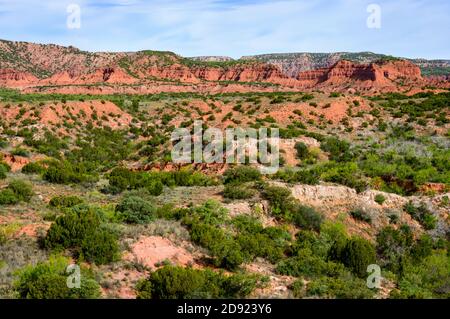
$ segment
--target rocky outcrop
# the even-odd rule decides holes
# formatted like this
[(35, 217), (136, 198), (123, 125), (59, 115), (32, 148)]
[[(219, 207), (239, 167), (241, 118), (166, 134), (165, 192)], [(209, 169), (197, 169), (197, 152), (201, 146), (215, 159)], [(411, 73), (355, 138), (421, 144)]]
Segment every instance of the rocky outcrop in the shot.
[(28, 72), (23, 72), (11, 69), (0, 69), (0, 85), (8, 86), (13, 87), (17, 87), (26, 85), (30, 83), (36, 82), (38, 80), (35, 76)]
[[(347, 91), (350, 89), (374, 94), (384, 91), (401, 92), (410, 92), (414, 89), (432, 85), (438, 88), (445, 88), (450, 86), (447, 78), (423, 80), (419, 67), (409, 61), (391, 58), (376, 62), (371, 60), (378, 55), (367, 53), (355, 63), (342, 57), (355, 58), (355, 55), (330, 54), (297, 54), (295, 67), (286, 69), (283, 64), (272, 63), (271, 55), (266, 59), (253, 59), (231, 60), (225, 57), (205, 57), (186, 59), (171, 52), (153, 51), (145, 51), (125, 53), (93, 53), (82, 51), (72, 47), (5, 41), (0, 41), (0, 85), (8, 87), (17, 87), (28, 92), (108, 94), (115, 93), (140, 93), (144, 94), (166, 92), (199, 92), (205, 89), (208, 93), (261, 91), (272, 90), (282, 91), (309, 89), (319, 89), (325, 91)], [(302, 64), (301, 70), (319, 66), (322, 68), (294, 73), (292, 72)], [(289, 60), (289, 56), (281, 55), (281, 58)], [(259, 85), (264, 82), (270, 85)]]
[(421, 74), (420, 68), (408, 61), (403, 60), (387, 61), (382, 61), (374, 63), (364, 64), (360, 64), (345, 60), (341, 60), (336, 63), (330, 68), (324, 68), (316, 70), (302, 72), (298, 74), (297, 79), (305, 86), (311, 87), (316, 86), (338, 86), (348, 84), (355, 84), (355, 86), (383, 87), (396, 86), (396, 81), (400, 80), (410, 82), (419, 82), (423, 81)]

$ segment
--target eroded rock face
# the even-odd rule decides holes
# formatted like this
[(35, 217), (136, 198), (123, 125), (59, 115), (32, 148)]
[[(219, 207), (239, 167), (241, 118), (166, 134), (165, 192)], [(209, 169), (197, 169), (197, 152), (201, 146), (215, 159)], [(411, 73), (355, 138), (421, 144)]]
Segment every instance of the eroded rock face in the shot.
[[(329, 219), (343, 222), (350, 234), (355, 234), (373, 240), (380, 229), (390, 224), (390, 215), (397, 215), (399, 219), (399, 224), (408, 224), (415, 233), (419, 234), (424, 231), (421, 225), (416, 221), (407, 213), (403, 209), (404, 205), (410, 201), (416, 205), (425, 204), (428, 208), (438, 220), (436, 229), (430, 232), (431, 235), (441, 236), (449, 226), (448, 213), (448, 208), (442, 206), (442, 198), (449, 194), (442, 194), (433, 198), (417, 196), (403, 197), (399, 195), (373, 190), (368, 190), (359, 194), (353, 189), (344, 186), (334, 185), (294, 185), (290, 186), (280, 182), (273, 182), (274, 185), (291, 188), (292, 196), (304, 205), (311, 206), (315, 208), (322, 213)], [(362, 210), (372, 218), (370, 225), (365, 222), (359, 221), (351, 217), (349, 213), (354, 209)], [(376, 195), (382, 195), (386, 199), (382, 204), (378, 204), (375, 200)]]
[(0, 85), (8, 86), (12, 87), (16, 87), (32, 83), (38, 80), (35, 76), (28, 72), (16, 71), (18, 70), (10, 69), (0, 69)]
[(392, 81), (401, 80), (406, 80), (411, 82), (423, 80), (421, 74), (420, 68), (412, 63), (404, 60), (386, 61), (364, 64), (360, 64), (344, 60), (336, 62), (332, 67), (309, 71), (301, 72), (297, 75), (297, 79), (307, 86), (326, 85), (340, 85), (353, 83), (357, 87), (363, 83), (374, 87), (391, 86), (397, 85)]
[[(319, 63), (312, 63), (312, 56), (299, 54), (293, 65), (271, 61), (242, 59), (235, 61), (220, 58), (216, 59), (186, 59), (171, 52), (149, 51), (109, 53), (94, 53), (82, 51), (72, 47), (5, 41), (0, 40), (0, 85), (20, 89), (27, 93), (37, 92), (71, 94), (155, 94), (163, 92), (199, 92), (214, 93), (268, 91), (315, 90), (347, 92), (351, 89), (371, 94), (386, 92), (412, 92), (416, 89), (420, 90), (427, 85), (432, 85), (438, 88), (448, 88), (450, 84), (447, 77), (423, 79), (419, 67), (408, 60), (391, 60), (376, 62), (359, 63), (342, 60), (343, 56), (339, 54), (332, 54)], [(224, 64), (210, 64), (201, 61), (220, 61)], [(260, 83), (272, 84), (261, 87)], [(310, 70), (314, 67), (319, 69)]]

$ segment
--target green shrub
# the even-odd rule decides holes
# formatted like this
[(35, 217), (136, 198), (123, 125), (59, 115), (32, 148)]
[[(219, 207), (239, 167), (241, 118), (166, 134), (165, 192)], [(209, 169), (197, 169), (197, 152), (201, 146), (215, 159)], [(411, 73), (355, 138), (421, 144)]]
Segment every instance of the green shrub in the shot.
[(151, 195), (157, 196), (161, 194), (164, 186), (174, 187), (175, 186), (185, 186), (189, 187), (196, 186), (209, 186), (217, 184), (214, 178), (209, 177), (204, 174), (185, 169), (172, 172), (132, 172), (125, 168), (118, 167), (112, 170), (108, 176), (109, 182), (109, 189), (105, 189), (110, 193), (117, 193), (128, 190), (143, 188), (147, 189)]
[(339, 163), (329, 162), (321, 167), (322, 172), (321, 179), (327, 182), (331, 182), (341, 184), (355, 189), (358, 193), (364, 191), (367, 186), (366, 180), (363, 175), (361, 170), (359, 168), (357, 163), (351, 162), (347, 162)]
[(238, 274), (226, 276), (220, 273), (216, 273), (210, 270), (201, 270), (171, 266), (165, 266), (152, 273), (148, 279), (140, 282), (137, 287), (138, 294), (137, 299), (162, 299), (225, 298), (243, 298), (247, 296), (259, 285), (260, 277), (253, 275)]
[(338, 260), (350, 269), (351, 269), (354, 274), (361, 278), (367, 277), (367, 266), (375, 263), (376, 259), (376, 254), (374, 246), (369, 242), (362, 238), (355, 237), (348, 240), (343, 247), (338, 253)]
[(437, 219), (432, 213), (426, 206), (423, 202), (419, 206), (415, 206), (411, 201), (406, 204), (405, 204), (404, 208), (407, 213), (411, 215), (412, 218), (416, 220), (427, 230), (431, 230), (435, 228), (437, 224)]
[(398, 228), (400, 229), (395, 229), (391, 226), (384, 227), (377, 235), (377, 250), (382, 266), (395, 273), (399, 273), (402, 271), (403, 263), (408, 256), (414, 241), (413, 235), (411, 230), (408, 225), (403, 225)]
[(370, 224), (372, 222), (372, 218), (371, 217), (365, 210), (361, 209), (354, 209), (356, 210), (352, 210), (350, 213), (351, 216), (356, 219)]
[(306, 159), (310, 155), (308, 147), (305, 143), (301, 142), (297, 142), (294, 147), (296, 150), (297, 158), (301, 159), (302, 160)]
[(80, 198), (76, 196), (55, 196), (50, 200), (49, 205), (49, 206), (53, 207), (62, 208), (70, 208), (78, 205), (84, 203), (83, 199)]
[(391, 298), (412, 299), (422, 299), (439, 298), (446, 299), (450, 298), (450, 292), (448, 287), (450, 278), (450, 255), (442, 251), (437, 251), (420, 261), (420, 263), (414, 264), (410, 263), (405, 265), (400, 279), (398, 283), (398, 289), (392, 291), (390, 296)]
[(11, 189), (19, 200), (20, 201), (29, 202), (32, 196), (34, 195), (31, 184), (28, 183), (20, 180), (12, 180), (8, 186), (8, 189)]
[(348, 161), (352, 160), (353, 156), (350, 150), (350, 144), (346, 141), (340, 140), (334, 137), (327, 137), (321, 144), (320, 148), (324, 151), (330, 153), (330, 159), (337, 162)]
[(40, 164), (36, 162), (30, 162), (23, 167), (21, 171), (25, 174), (42, 174), (45, 172), (45, 168)]
[(50, 227), (44, 240), (44, 244), (46, 248), (57, 249), (63, 249), (71, 247), (80, 247), (84, 239), (87, 235), (95, 232), (99, 228), (101, 220), (98, 212), (90, 207), (83, 205), (72, 208), (72, 209), (62, 216), (57, 217), (54, 223)]
[(20, 180), (12, 180), (5, 190), (0, 191), (0, 205), (7, 205), (16, 204), (22, 201), (29, 202), (34, 194), (32, 188), (31, 184), (25, 182)]
[(415, 262), (420, 261), (425, 258), (431, 255), (433, 251), (434, 246), (434, 242), (432, 238), (432, 237), (427, 234), (424, 234), (416, 241), (411, 249), (411, 255)]
[(259, 170), (255, 168), (248, 166), (241, 165), (236, 167), (232, 168), (226, 170), (224, 174), (224, 182), (225, 184), (230, 183), (243, 183), (253, 181), (257, 181), (261, 179), (261, 174)]
[(235, 270), (238, 266), (244, 262), (244, 256), (243, 256), (238, 243), (228, 234), (221, 229), (211, 225), (196, 222), (190, 225), (190, 234), (192, 241), (208, 249), (213, 257), (215, 265), (226, 268), (226, 269)]
[(117, 241), (117, 237), (112, 232), (105, 229), (97, 229), (96, 231), (87, 234), (84, 238), (81, 244), (81, 257), (89, 262), (93, 262), (99, 265), (106, 264), (119, 259), (119, 247)]
[(5, 174), (9, 171), (5, 168), (7, 167), (1, 163), (0, 164), (0, 180), (4, 179), (8, 176)]
[(302, 279), (298, 279), (300, 280), (297, 280), (289, 287), (291, 290), (295, 298), (303, 298), (304, 296), (305, 285)]
[(116, 212), (119, 219), (121, 221), (132, 224), (143, 224), (151, 222), (155, 218), (156, 212), (156, 208), (150, 203), (137, 196), (130, 196), (125, 198), (124, 198), (120, 204), (116, 206)]
[(237, 183), (229, 183), (231, 184), (226, 184), (223, 192), (223, 196), (226, 198), (231, 199), (246, 199), (250, 198), (254, 196), (256, 192), (247, 185), (241, 185)]
[(51, 183), (60, 184), (80, 183), (92, 181), (97, 178), (93, 175), (88, 173), (86, 168), (83, 163), (72, 164), (69, 162), (50, 162), (47, 169), (43, 172), (43, 179)]
[(313, 208), (307, 206), (299, 205), (293, 210), (291, 214), (291, 218), (295, 225), (303, 229), (319, 231), (322, 223), (325, 218)]
[(358, 278), (355, 278), (350, 275), (343, 275), (337, 278), (329, 277), (322, 277), (309, 283), (307, 288), (306, 295), (310, 297), (332, 298), (345, 299), (372, 299), (374, 292), (367, 288), (366, 281)]
[(377, 194), (374, 199), (374, 201), (380, 205), (381, 205), (385, 202), (386, 198), (381, 194)]
[(68, 288), (67, 281), (69, 273), (65, 272), (70, 261), (66, 258), (60, 257), (51, 257), (48, 261), (39, 263), (35, 266), (31, 265), (26, 267), (18, 272), (18, 279), (14, 284), (14, 288), (20, 299), (95, 299), (100, 298), (101, 294), (100, 287), (89, 271), (81, 266), (80, 288)]
[(99, 264), (105, 264), (117, 260), (119, 255), (119, 250), (116, 235), (109, 230), (102, 228), (102, 222), (105, 218), (102, 211), (84, 204), (82, 204), (71, 208), (62, 216), (57, 217), (55, 221), (51, 226), (43, 242), (45, 247), (49, 249), (62, 249), (73, 248), (75, 253), (78, 253), (82, 259)]
[(276, 186), (265, 186), (263, 192), (264, 198), (268, 200), (271, 206), (271, 210), (274, 215), (282, 217), (288, 214), (293, 208), (294, 203), (294, 199), (291, 192), (288, 188)]
[(276, 271), (278, 274), (298, 277), (302, 276), (313, 277), (324, 275), (327, 276), (336, 276), (345, 270), (343, 265), (332, 261), (328, 261), (312, 252), (311, 249), (304, 248), (306, 249), (300, 249), (295, 256), (284, 259), (279, 262), (276, 267)]
[(12, 190), (7, 188), (7, 189), (0, 191), (0, 205), (13, 205), (18, 203), (19, 201), (15, 194)]
[(268, 227), (264, 228), (260, 221), (253, 217), (245, 215), (241, 215), (233, 218), (232, 223), (238, 232), (238, 234), (235, 238), (239, 245), (241, 250), (247, 259), (251, 260), (257, 257), (262, 257), (274, 263), (283, 257), (288, 243), (291, 238), (290, 234), (284, 228), (278, 227)]
[(11, 154), (16, 156), (27, 157), (29, 156), (29, 152), (26, 150), (21, 148), (18, 148), (14, 149), (11, 153)]

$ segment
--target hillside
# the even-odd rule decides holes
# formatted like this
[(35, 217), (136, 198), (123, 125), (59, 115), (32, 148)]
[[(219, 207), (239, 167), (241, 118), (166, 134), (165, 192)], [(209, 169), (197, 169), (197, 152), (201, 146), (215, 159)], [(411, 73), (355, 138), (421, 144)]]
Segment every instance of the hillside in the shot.
[[(391, 56), (369, 52), (360, 52), (356, 53), (344, 52), (339, 52), (335, 53), (294, 53), (272, 54), (267, 54), (242, 57), (242, 59), (254, 59), (275, 65), (281, 68), (284, 73), (290, 76), (294, 76), (300, 72), (329, 67), (340, 60), (348, 60), (361, 63), (369, 63), (385, 59), (391, 59)], [(419, 66), (424, 76), (435, 75), (450, 75), (450, 60), (437, 60), (415, 59), (401, 58), (412, 62)]]
[[(405, 59), (387, 58), (372, 61), (337, 58), (329, 65), (326, 57), (311, 70), (281, 69), (276, 65), (252, 59), (234, 61), (223, 57), (188, 59), (171, 52), (147, 51), (123, 53), (88, 53), (69, 47), (2, 41), (0, 49), (0, 299), (87, 299), (107, 298), (128, 299), (265, 298), (379, 299), (396, 298), (407, 299), (450, 298), (450, 95), (448, 79), (424, 77), (419, 66)], [(238, 148), (235, 137), (227, 135), (230, 128), (259, 132), (259, 149), (242, 151), (242, 163), (223, 161)], [(79, 265), (82, 290), (67, 286), (67, 265)], [(188, 146), (184, 164), (174, 157), (177, 146), (175, 132), (181, 133)], [(265, 154), (279, 155), (273, 174), (263, 174)], [(368, 266), (380, 268), (379, 286), (368, 286)], [(280, 134), (264, 140), (264, 132)]]
[[(46, 92), (51, 93), (113, 94), (117, 93), (140, 94), (152, 94), (164, 92), (267, 92), (324, 89), (345, 92), (351, 84), (352, 89), (370, 94), (381, 92), (417, 92), (423, 88), (447, 88), (449, 84), (448, 78), (436, 76), (432, 78), (422, 77), (419, 67), (410, 61), (370, 53), (352, 54), (348, 53), (322, 54), (267, 55), (233, 60), (226, 57), (207, 57), (185, 58), (171, 52), (146, 50), (138, 52), (118, 53), (94, 53), (81, 51), (73, 47), (67, 47), (20, 42), (0, 41), (0, 85), (21, 90), (30, 93)], [(371, 74), (355, 77), (355, 72), (334, 72), (333, 69), (339, 69), (342, 61), (350, 61), (352, 65), (350, 69), (364, 69)], [(419, 64), (427, 68), (438, 68), (437, 62), (420, 60)], [(323, 84), (324, 72), (333, 74), (334, 80)]]

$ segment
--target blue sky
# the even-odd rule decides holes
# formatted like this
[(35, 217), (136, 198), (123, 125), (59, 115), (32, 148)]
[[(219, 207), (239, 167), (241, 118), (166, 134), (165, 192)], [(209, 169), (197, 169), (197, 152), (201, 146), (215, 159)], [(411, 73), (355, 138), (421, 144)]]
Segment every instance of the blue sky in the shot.
[[(406, 57), (441, 58), (450, 59), (450, 1), (446, 0), (279, 0), (67, 0), (0, 0), (0, 38), (4, 39), (70, 45), (89, 51), (133, 51), (147, 49), (172, 51), (185, 56), (210, 55), (225, 55), (237, 58), (244, 55), (281, 52), (309, 52), (370, 51)], [(67, 6), (74, 3), (81, 7), (81, 29), (67, 29)], [(381, 29), (368, 28), (366, 22), (368, 17), (367, 6), (374, 3), (381, 7)]]

